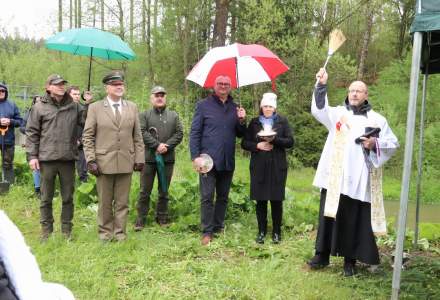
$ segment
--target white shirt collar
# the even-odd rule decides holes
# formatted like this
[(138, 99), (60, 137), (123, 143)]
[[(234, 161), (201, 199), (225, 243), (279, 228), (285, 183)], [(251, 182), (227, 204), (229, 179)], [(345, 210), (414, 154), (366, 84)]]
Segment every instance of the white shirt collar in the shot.
[(115, 107), (112, 105), (116, 104), (120, 104), (119, 105), (118, 109), (121, 114), (122, 112), (122, 99), (119, 99), (119, 101), (114, 101), (107, 96), (107, 101), (108, 101), (111, 108), (114, 114), (115, 112)]
[(119, 99), (119, 101), (115, 101), (111, 99), (107, 96), (107, 100), (108, 100), (110, 105), (113, 106), (113, 104), (120, 104), (121, 107), (122, 105), (122, 99)]

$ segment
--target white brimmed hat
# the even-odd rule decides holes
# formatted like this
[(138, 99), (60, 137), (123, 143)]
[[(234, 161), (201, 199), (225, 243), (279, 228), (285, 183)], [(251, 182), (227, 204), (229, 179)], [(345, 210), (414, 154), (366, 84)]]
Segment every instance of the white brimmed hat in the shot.
[(260, 108), (264, 106), (270, 106), (276, 109), (277, 105), (277, 95), (273, 93), (269, 92), (270, 93), (264, 93), (262, 99), (260, 103)]

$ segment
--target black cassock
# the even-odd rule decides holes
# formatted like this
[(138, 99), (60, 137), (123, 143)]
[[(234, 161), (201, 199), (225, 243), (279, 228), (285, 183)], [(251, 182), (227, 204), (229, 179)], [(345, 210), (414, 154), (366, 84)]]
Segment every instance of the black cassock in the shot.
[(378, 249), (375, 240), (371, 225), (371, 204), (357, 200), (341, 194), (336, 219), (323, 216), (327, 190), (322, 188), (321, 193), (319, 217), (319, 224), (315, 248), (317, 253), (336, 255), (358, 260), (361, 262), (372, 265), (376, 265), (380, 262)]

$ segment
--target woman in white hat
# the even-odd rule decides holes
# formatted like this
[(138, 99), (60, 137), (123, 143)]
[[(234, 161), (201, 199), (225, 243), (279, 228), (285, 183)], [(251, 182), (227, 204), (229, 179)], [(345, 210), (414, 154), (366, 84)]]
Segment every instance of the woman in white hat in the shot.
[(260, 105), (260, 115), (250, 121), (248, 128), (242, 142), (242, 148), (251, 152), (250, 169), (251, 180), (250, 189), (250, 196), (252, 200), (256, 200), (256, 213), (258, 225), (258, 234), (256, 240), (257, 243), (263, 244), (267, 230), (267, 209), (268, 201), (271, 202), (272, 221), (273, 225), (272, 239), (275, 244), (281, 242), (281, 229), (283, 204), (288, 167), (286, 155), (286, 149), (292, 147), (294, 143), (292, 132), (287, 119), (276, 112), (277, 104), (277, 96), (273, 93), (264, 93)]

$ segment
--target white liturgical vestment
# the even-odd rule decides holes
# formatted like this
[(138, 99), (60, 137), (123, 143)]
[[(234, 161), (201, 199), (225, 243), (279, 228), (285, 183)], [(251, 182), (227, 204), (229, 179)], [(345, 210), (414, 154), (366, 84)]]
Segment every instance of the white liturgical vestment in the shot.
[(399, 145), (396, 137), (393, 133), (384, 117), (378, 113), (372, 110), (368, 111), (365, 115), (355, 115), (352, 110), (348, 110), (345, 106), (340, 106), (332, 107), (328, 105), (328, 99), (326, 94), (324, 107), (320, 109), (316, 106), (315, 97), (313, 94), (311, 109), (313, 116), (326, 127), (329, 132), (326, 141), (317, 169), (313, 184), (316, 187), (328, 189), (329, 185), (331, 173), (330, 166), (334, 148), (334, 141), (337, 131), (343, 133), (344, 139), (342, 155), (342, 177), (340, 181), (340, 193), (355, 199), (365, 202), (371, 202), (370, 176), (361, 145), (355, 143), (355, 139), (365, 134), (365, 127), (379, 127), (381, 130), (376, 142), (377, 151), (370, 151), (369, 158), (374, 168), (380, 168), (393, 154)]

